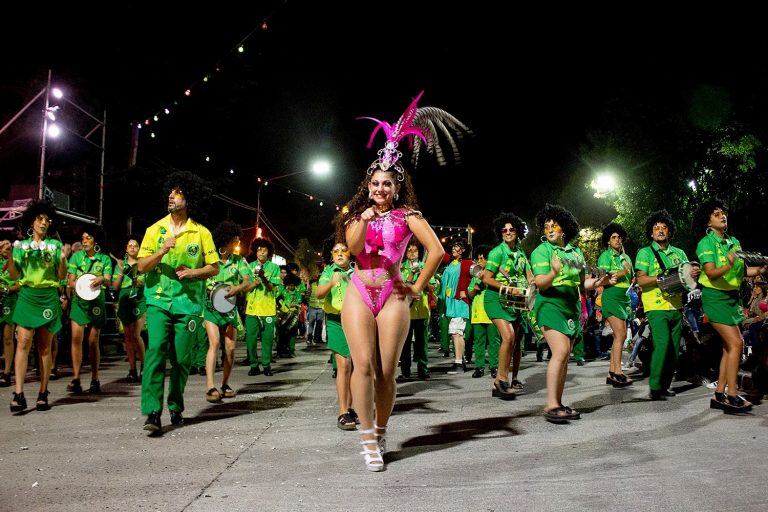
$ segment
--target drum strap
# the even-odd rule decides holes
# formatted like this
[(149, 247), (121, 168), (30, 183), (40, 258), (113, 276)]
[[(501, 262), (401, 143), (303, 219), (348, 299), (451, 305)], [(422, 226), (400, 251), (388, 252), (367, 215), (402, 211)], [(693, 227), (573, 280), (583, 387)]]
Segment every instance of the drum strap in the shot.
[(652, 250), (657, 261), (660, 267), (662, 272), (666, 271), (667, 269), (666, 265), (664, 264), (662, 259), (658, 251), (651, 244), (651, 250)]

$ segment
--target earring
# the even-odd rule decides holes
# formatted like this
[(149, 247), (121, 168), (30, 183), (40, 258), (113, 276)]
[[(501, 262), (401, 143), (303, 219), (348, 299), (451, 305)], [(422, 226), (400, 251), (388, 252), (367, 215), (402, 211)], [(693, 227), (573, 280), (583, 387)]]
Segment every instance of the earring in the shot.
[(543, 235), (540, 238), (541, 242), (543, 242), (547, 241), (547, 237)]
[(711, 227), (709, 226), (708, 226), (705, 231), (705, 234), (709, 234), (713, 231)]
[(30, 237), (32, 237), (34, 232), (32, 228), (29, 228), (27, 231), (27, 235)]
[(94, 251), (97, 253), (101, 252), (100, 251), (100, 247), (97, 243), (94, 247)]
[(128, 259), (128, 255), (129, 254), (125, 253), (124, 258), (124, 260), (127, 260)]
[(368, 199), (371, 200), (373, 199), (373, 193), (371, 192), (369, 192)]
[(218, 251), (219, 254), (222, 255), (224, 254), (225, 250), (224, 248), (219, 248)]
[(394, 199), (396, 202), (399, 198), (399, 197), (398, 193), (395, 193), (394, 195)]

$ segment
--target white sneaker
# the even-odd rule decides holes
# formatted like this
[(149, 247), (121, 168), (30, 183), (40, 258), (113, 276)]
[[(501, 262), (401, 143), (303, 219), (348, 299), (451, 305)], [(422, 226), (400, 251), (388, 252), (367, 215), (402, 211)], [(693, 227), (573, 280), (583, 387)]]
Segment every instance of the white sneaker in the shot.
[(718, 382), (717, 380), (712, 382), (711, 382), (706, 385), (707, 388), (710, 389), (715, 389), (717, 386)]
[(628, 363), (624, 363), (620, 366), (623, 371), (627, 371), (632, 369), (634, 368), (634, 364), (632, 363), (626, 362)]

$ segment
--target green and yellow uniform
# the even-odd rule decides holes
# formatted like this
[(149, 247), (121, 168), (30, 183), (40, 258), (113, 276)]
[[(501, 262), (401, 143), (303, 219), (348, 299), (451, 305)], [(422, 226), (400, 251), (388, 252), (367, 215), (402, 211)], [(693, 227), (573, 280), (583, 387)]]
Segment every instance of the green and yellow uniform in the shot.
[(278, 353), (282, 355), (295, 354), (295, 345), (298, 323), (298, 319), (301, 307), (303, 296), (297, 285), (292, 291), (288, 287), (284, 287), (276, 299), (279, 306), (279, 316), (280, 320), (279, 327)]
[[(472, 298), (471, 311), (471, 322), (474, 342), (475, 362), (475, 368), (484, 368), (485, 364), (486, 349), (488, 353), (488, 360), (490, 368), (498, 368), (498, 363), (500, 344), (500, 334), (487, 313), (485, 302), (485, 297), (490, 290), (486, 288), (480, 279), (473, 277), (467, 290), (472, 291), (476, 286), (480, 285), (481, 291)], [(496, 294), (498, 305), (498, 291)]]
[(208, 294), (216, 284), (223, 283), (235, 287), (240, 285), (243, 281), (245, 277), (251, 277), (251, 270), (247, 261), (240, 255), (231, 254), (226, 261), (220, 261), (218, 274), (208, 279), (206, 283), (206, 307), (204, 313), (204, 319), (220, 327), (231, 325), (237, 329), (241, 327), (240, 319), (236, 308), (232, 309), (229, 313), (223, 314), (214, 309), (213, 305), (208, 298)]
[[(106, 324), (105, 286), (102, 285), (99, 296), (92, 300), (84, 300), (75, 293), (73, 294), (70, 315), (71, 320), (82, 326), (89, 325), (100, 329)], [(107, 281), (111, 281), (112, 271), (112, 262), (110, 256), (96, 251), (93, 256), (89, 256), (85, 250), (80, 250), (72, 255), (68, 263), (67, 272), (74, 276), (75, 280), (87, 273), (93, 274), (97, 277), (104, 277)]]
[(598, 259), (598, 267), (609, 273), (615, 273), (626, 270), (625, 263), (631, 272), (618, 279), (616, 284), (612, 286), (605, 286), (601, 296), (601, 305), (603, 317), (606, 318), (613, 316), (621, 320), (627, 320), (631, 312), (630, 303), (628, 292), (631, 281), (632, 267), (632, 262), (630, 257), (624, 252), (620, 253), (610, 248), (602, 252)]
[[(650, 370), (649, 385), (651, 391), (663, 391), (668, 389), (671, 384), (679, 352), (679, 345), (682, 328), (682, 316), (680, 310), (682, 306), (682, 299), (681, 295), (671, 296), (664, 295), (655, 283), (643, 289), (642, 298), (643, 305), (653, 338), (653, 351)], [(643, 247), (638, 251), (635, 262), (635, 270), (644, 272), (651, 277), (655, 277), (662, 273), (662, 269), (654, 253), (654, 249), (659, 255), (666, 269), (676, 267), (681, 263), (687, 262), (688, 258), (681, 249), (668, 245), (666, 249), (662, 249), (654, 240), (650, 246)]]
[[(246, 340), (251, 368), (257, 368), (259, 364), (257, 348), (257, 343), (260, 337), (262, 342), (261, 353), (263, 366), (271, 366), (272, 352), (276, 327), (276, 304), (277, 288), (281, 283), (279, 266), (270, 261), (265, 261), (262, 265), (257, 259), (250, 264), (251, 278), (252, 282), (258, 282), (255, 288), (248, 293), (246, 301)], [(272, 285), (272, 289), (268, 290), (255, 271), (256, 265), (261, 265), (266, 280)]]
[[(413, 353), (413, 359), (416, 363), (419, 374), (424, 376), (428, 371), (428, 354), (429, 322), (430, 314), (427, 291), (425, 289), (412, 303), (410, 309), (410, 328), (400, 358), (401, 371), (406, 377), (410, 375), (410, 368), (412, 362), (411, 353)], [(411, 267), (411, 261), (405, 260), (401, 267), (401, 274), (404, 282), (415, 283), (424, 266), (424, 262), (418, 262), (415, 269)], [(430, 285), (436, 286), (437, 282), (433, 277), (430, 281)]]
[(350, 270), (345, 270), (334, 263), (326, 266), (319, 277), (318, 282), (319, 285), (324, 285), (329, 283), (336, 272), (340, 273), (340, 278), (337, 284), (332, 287), (330, 291), (325, 297), (322, 306), (326, 320), (326, 329), (328, 348), (332, 351), (346, 358), (350, 357), (349, 347), (344, 333), (342, 328), (340, 316), (344, 298), (349, 281)]
[[(744, 311), (740, 301), (739, 290), (742, 281), (746, 273), (746, 267), (742, 259), (736, 258), (731, 268), (721, 277), (712, 281), (703, 270), (699, 278), (699, 282), (702, 286), (702, 303), (704, 312), (710, 322), (726, 325), (740, 325), (744, 319)], [(711, 231), (699, 241), (696, 251), (697, 256), (702, 266), (707, 263), (713, 263), (716, 269), (729, 264), (728, 254), (742, 250), (740, 242), (734, 237), (727, 235), (723, 238), (719, 237), (715, 232)]]
[(130, 265), (126, 257), (123, 261), (123, 268), (117, 270), (116, 277), (122, 276), (118, 299), (118, 304), (117, 315), (120, 321), (124, 326), (129, 325), (135, 322), (145, 314), (147, 309), (144, 291), (144, 275), (138, 274), (138, 264)]
[(6, 267), (8, 262), (5, 258), (0, 257), (0, 325), (13, 324), (12, 319), (13, 313), (18, 297), (18, 291), (10, 290), (16, 285), (17, 281), (11, 279), (8, 271)]
[(56, 334), (62, 327), (61, 318), (62, 314), (58, 291), (61, 281), (57, 276), (57, 271), (62, 253), (61, 243), (57, 240), (51, 239), (46, 239), (39, 245), (30, 238), (14, 245), (12, 256), (14, 263), (20, 274), (18, 281), (20, 288), (16, 304), (13, 312), (12, 321), (16, 325), (29, 329), (36, 329), (40, 327), (46, 327), (52, 334)]
[(538, 290), (534, 308), (534, 312), (537, 324), (542, 328), (549, 328), (560, 332), (573, 339), (578, 338), (581, 334), (581, 305), (580, 290), (584, 270), (566, 265), (564, 261), (569, 260), (578, 265), (584, 265), (584, 256), (580, 249), (569, 244), (564, 247), (545, 241), (536, 248), (531, 255), (531, 265), (534, 276), (548, 274), (551, 270), (551, 261), (555, 255), (563, 262), (562, 267), (555, 277), (550, 287), (545, 290)]
[[(486, 270), (493, 274), (494, 279), (504, 286), (511, 286), (526, 289), (528, 285), (527, 273), (531, 268), (523, 250), (518, 244), (514, 250), (509, 247), (507, 243), (502, 242), (491, 250), (487, 256)], [(500, 302), (498, 290), (489, 288), (483, 293), (484, 299), (485, 311), (492, 320), (497, 318), (512, 322), (517, 322), (521, 320), (521, 311), (510, 308), (503, 308)]]
[[(142, 380), (142, 411), (145, 415), (162, 410), (163, 402), (166, 360), (170, 357), (171, 367), (167, 402), (169, 410), (180, 412), (184, 410), (183, 395), (189, 373), (193, 347), (196, 341), (197, 331), (201, 327), (205, 305), (205, 279), (179, 279), (175, 272), (179, 266), (194, 269), (217, 263), (219, 258), (209, 230), (192, 219), (188, 220), (176, 236), (176, 244), (145, 277), (145, 295), (147, 306), (147, 324), (149, 340)], [(150, 256), (161, 250), (165, 240), (172, 232), (170, 214), (147, 229), (138, 255), (139, 259)]]

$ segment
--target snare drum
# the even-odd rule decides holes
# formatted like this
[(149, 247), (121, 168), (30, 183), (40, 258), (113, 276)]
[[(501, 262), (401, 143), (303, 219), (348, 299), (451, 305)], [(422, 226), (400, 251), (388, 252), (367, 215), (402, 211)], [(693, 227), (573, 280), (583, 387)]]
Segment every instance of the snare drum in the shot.
[(218, 313), (226, 314), (232, 311), (236, 305), (236, 296), (228, 297), (225, 296), (231, 291), (231, 285), (222, 282), (216, 284), (209, 290), (208, 295), (209, 303)]
[(692, 276), (693, 265), (689, 262), (684, 262), (675, 267), (667, 269), (657, 277), (658, 286), (664, 296), (668, 296), (679, 295), (690, 291), (696, 288), (698, 282)]
[(526, 288), (510, 286), (505, 289), (508, 292), (504, 294), (499, 294), (499, 299), (502, 307), (506, 309), (511, 309), (519, 311), (528, 310), (532, 310), (535, 299), (535, 286), (530, 286)]
[(99, 297), (101, 293), (101, 287), (93, 288), (91, 286), (94, 280), (98, 277), (91, 273), (86, 273), (79, 276), (75, 282), (75, 291), (78, 297), (87, 301), (92, 301)]

